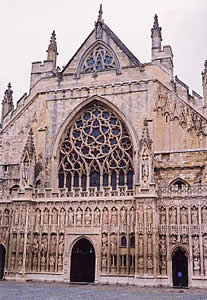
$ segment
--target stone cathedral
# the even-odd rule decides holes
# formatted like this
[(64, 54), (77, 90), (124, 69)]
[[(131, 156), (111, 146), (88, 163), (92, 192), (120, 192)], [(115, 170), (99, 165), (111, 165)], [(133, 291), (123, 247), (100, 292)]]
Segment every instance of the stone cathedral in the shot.
[(24, 94), (14, 108), (12, 85), (8, 85), (2, 103), (0, 138), (0, 278), (19, 280), (48, 280), (70, 282), (119, 283), (136, 285), (205, 287), (207, 283), (207, 60), (202, 73), (203, 97), (193, 91), (173, 73), (173, 55), (171, 47), (162, 45), (162, 32), (156, 14), (151, 32), (152, 53), (151, 62), (142, 63), (121, 41), (103, 20), (101, 6), (95, 27), (65, 67), (61, 69), (57, 66), (57, 50), (56, 33), (52, 33), (45, 62), (32, 62), (32, 67), (29, 92)]

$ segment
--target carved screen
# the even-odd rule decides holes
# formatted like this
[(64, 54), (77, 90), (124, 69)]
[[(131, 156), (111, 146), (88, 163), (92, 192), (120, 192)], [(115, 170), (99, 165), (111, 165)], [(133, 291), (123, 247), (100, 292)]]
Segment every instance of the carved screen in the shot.
[(81, 69), (81, 72), (98, 72), (112, 69), (116, 69), (115, 59), (110, 51), (101, 45), (99, 45), (89, 53), (84, 62)]
[(129, 190), (133, 188), (133, 155), (132, 142), (125, 124), (120, 120), (118, 116), (102, 103), (95, 101), (81, 111), (68, 129), (65, 132), (60, 144), (59, 157), (59, 187), (70, 190), (74, 187), (81, 187), (83, 191), (90, 187), (95, 187), (99, 189), (104, 186), (105, 187), (111, 186), (113, 190), (117, 190), (117, 186), (127, 186)]

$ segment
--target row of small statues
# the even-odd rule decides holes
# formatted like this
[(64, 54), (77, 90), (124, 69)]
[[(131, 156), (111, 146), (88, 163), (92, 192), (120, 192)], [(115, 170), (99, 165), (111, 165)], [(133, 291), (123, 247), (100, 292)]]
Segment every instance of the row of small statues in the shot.
[[(178, 223), (177, 216), (178, 212), (176, 207), (171, 207), (169, 210), (169, 223), (172, 224), (176, 224)], [(180, 224), (184, 224), (184, 225), (189, 223), (188, 216), (188, 210), (186, 207), (182, 207), (180, 210), (179, 215), (180, 213)], [(198, 209), (193, 207), (192, 209), (191, 207), (191, 217), (190, 215), (191, 224), (193, 224), (195, 225), (199, 223)], [(166, 224), (167, 221), (166, 216), (166, 210), (163, 206), (160, 210), (160, 224)], [(207, 209), (205, 206), (201, 211), (201, 221), (203, 224), (207, 224)]]

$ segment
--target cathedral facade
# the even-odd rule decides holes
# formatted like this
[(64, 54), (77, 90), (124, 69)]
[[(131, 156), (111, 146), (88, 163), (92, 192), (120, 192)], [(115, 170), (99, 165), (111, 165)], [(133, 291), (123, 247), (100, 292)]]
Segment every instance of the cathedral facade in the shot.
[(57, 67), (57, 46), (55, 32), (51, 35), (46, 62), (33, 62), (29, 93), (23, 95), (14, 109), (12, 86), (8, 85), (3, 98), (0, 137), (0, 278), (19, 280), (51, 280), (69, 282), (117, 283), (154, 286), (190, 286), (204, 287), (207, 283), (207, 100), (207, 61), (202, 75), (203, 98), (194, 91), (190, 94), (189, 87), (173, 74), (173, 55), (171, 47), (162, 45), (162, 33), (156, 16), (151, 30), (152, 48), (152, 60), (148, 63), (141, 63), (102, 20), (102, 7), (92, 32), (63, 69)]

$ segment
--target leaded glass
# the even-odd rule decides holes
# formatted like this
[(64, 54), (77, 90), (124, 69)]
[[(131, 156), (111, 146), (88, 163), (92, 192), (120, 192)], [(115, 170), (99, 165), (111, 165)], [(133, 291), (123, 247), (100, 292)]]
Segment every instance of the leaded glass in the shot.
[(70, 190), (73, 187), (82, 187), (83, 191), (88, 186), (100, 188), (100, 186), (107, 186), (109, 182), (114, 190), (117, 188), (117, 178), (119, 185), (127, 184), (128, 188), (132, 188), (133, 182), (133, 152), (131, 139), (127, 129), (123, 122), (105, 105), (97, 101), (94, 101), (78, 114), (69, 128), (65, 131), (60, 145), (59, 160), (59, 187), (65, 187)]
[(93, 49), (85, 60), (82, 66), (81, 72), (98, 72), (106, 70), (115, 69), (116, 67), (115, 61), (113, 56), (111, 52), (110, 54), (110, 51), (104, 47), (99, 45), (94, 49)]

